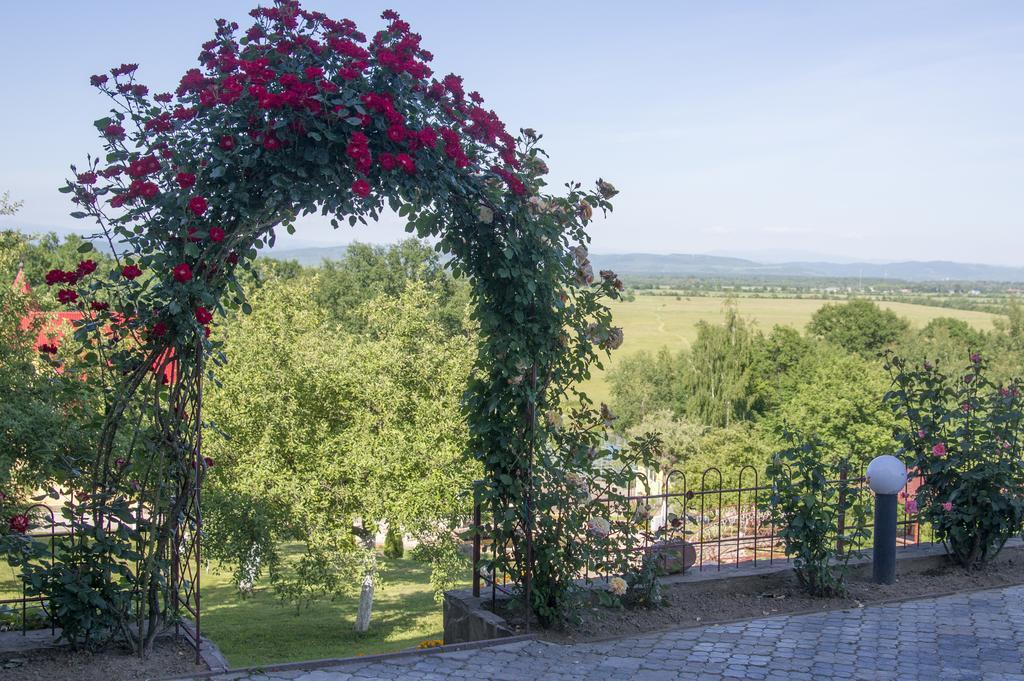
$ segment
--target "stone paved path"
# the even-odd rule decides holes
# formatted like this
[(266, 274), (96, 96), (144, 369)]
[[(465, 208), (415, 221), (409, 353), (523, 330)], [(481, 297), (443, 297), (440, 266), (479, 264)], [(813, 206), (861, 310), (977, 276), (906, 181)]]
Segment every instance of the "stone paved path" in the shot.
[(653, 681), (676, 679), (717, 681), (736, 679), (811, 681), (842, 679), (918, 681), (1024, 681), (1024, 586), (812, 615), (775, 617), (698, 629), (681, 629), (613, 640), (564, 646), (532, 640), (471, 650), (344, 665), (313, 671), (285, 671), (215, 677), (220, 681), (243, 679), (250, 681), (328, 681), (482, 679), (518, 681), (538, 679), (636, 680)]

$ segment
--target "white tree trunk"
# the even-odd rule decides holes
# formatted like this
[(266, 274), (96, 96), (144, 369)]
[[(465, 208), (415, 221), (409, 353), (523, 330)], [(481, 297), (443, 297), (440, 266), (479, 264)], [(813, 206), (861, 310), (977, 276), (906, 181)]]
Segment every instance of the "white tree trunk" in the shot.
[(370, 625), (374, 593), (375, 567), (375, 559), (372, 554), (375, 548), (375, 533), (366, 529), (364, 524), (363, 546), (371, 552), (371, 558), (366, 567), (362, 582), (355, 626), (356, 631), (360, 633), (366, 633)]
[(255, 545), (250, 550), (250, 554), (248, 559), (242, 567), (242, 578), (238, 585), (239, 591), (245, 594), (252, 594), (254, 588), (254, 584), (260, 565), (260, 556)]
[(363, 578), (355, 626), (356, 631), (360, 633), (366, 633), (369, 627), (371, 618), (374, 593), (374, 580), (372, 574), (366, 574)]

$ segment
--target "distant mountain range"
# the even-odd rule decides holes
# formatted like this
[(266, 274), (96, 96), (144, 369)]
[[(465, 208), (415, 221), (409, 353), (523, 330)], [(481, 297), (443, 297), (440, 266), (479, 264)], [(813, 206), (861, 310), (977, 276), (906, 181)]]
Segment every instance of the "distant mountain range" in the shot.
[(690, 276), (736, 278), (800, 277), (911, 281), (1006, 282), (1024, 282), (1024, 267), (1016, 267), (941, 261), (909, 261), (886, 263), (842, 263), (819, 261), (800, 261), (768, 263), (734, 257), (682, 254), (644, 254), (598, 255), (592, 256), (595, 266), (613, 270), (621, 275), (634, 276)]
[[(642, 277), (782, 278), (791, 277), (843, 279), (888, 280), (915, 282), (931, 281), (982, 282), (1024, 282), (1024, 267), (1016, 267), (941, 261), (910, 261), (887, 263), (843, 263), (819, 261), (763, 262), (737, 257), (691, 254), (593, 254), (591, 258), (596, 269), (610, 269), (623, 276)], [(345, 256), (346, 246), (332, 247), (313, 247), (264, 251), (264, 256), (285, 260), (295, 260), (304, 265), (317, 265), (324, 259), (338, 260)]]

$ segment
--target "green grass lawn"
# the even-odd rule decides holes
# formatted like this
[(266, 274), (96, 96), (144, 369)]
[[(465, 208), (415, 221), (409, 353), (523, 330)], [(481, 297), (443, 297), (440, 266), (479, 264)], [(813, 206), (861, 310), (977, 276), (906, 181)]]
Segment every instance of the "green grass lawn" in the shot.
[[(236, 667), (324, 658), (336, 658), (390, 652), (412, 647), (427, 639), (442, 638), (442, 609), (434, 600), (429, 583), (430, 566), (407, 559), (392, 560), (381, 558), (383, 585), (376, 590), (370, 632), (360, 636), (353, 630), (358, 596), (343, 597), (314, 604), (297, 614), (294, 606), (282, 605), (271, 587), (257, 588), (254, 594), (243, 599), (231, 582), (230, 572), (211, 569), (203, 573), (201, 588), (202, 598), (202, 632), (217, 644), (232, 666)], [(12, 569), (4, 565), (0, 570), (0, 597), (19, 596), (21, 591)]]
[[(687, 348), (695, 338), (697, 322), (704, 320), (718, 324), (724, 319), (723, 308), (726, 299), (719, 297), (682, 297), (678, 300), (672, 295), (639, 295), (631, 302), (612, 302), (613, 323), (624, 328), (625, 339), (621, 348), (612, 354), (612, 358), (604, 362), (606, 371), (615, 365), (616, 360), (639, 351), (655, 351), (664, 346), (675, 352)], [(768, 331), (775, 325), (786, 325), (803, 330), (815, 312), (829, 301), (812, 299), (741, 298), (735, 299), (741, 315), (752, 320), (762, 330)], [(921, 327), (935, 317), (950, 317), (964, 320), (977, 328), (986, 330), (991, 328), (996, 315), (990, 313), (894, 302), (879, 302), (880, 306), (907, 318), (914, 327)], [(608, 401), (611, 396), (602, 370), (595, 370), (583, 387), (594, 401)]]

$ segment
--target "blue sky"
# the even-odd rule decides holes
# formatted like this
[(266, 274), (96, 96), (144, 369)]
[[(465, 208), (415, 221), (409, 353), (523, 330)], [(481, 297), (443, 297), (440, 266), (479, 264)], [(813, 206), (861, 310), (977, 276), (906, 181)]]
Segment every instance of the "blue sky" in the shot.
[[(408, 1), (385, 4), (307, 0), (306, 7), (353, 18), (368, 34), (380, 26), (379, 12), (390, 6), (402, 13), (436, 56), (436, 71), (462, 73), (513, 130), (529, 125), (544, 133), (554, 180), (609, 178), (621, 189), (614, 216), (592, 226), (595, 252), (737, 253), (753, 257), (824, 254), (850, 260), (944, 259), (1024, 266), (1024, 3), (972, 1), (884, 2), (531, 2)], [(127, 60), (141, 63), (140, 77), (156, 91), (170, 89), (191, 65), (218, 15), (246, 24), (249, 2), (43, 2), (10, 4), (0, 31), (0, 58), (5, 65), (0, 187), (26, 203), (16, 222), (33, 229), (74, 227), (65, 197), (55, 191), (71, 163), (100, 148), (90, 121), (105, 114), (105, 101), (88, 86), (88, 76)], [(301, 226), (291, 245), (394, 241), (404, 235), (395, 219), (371, 228), (334, 230), (314, 218)]]

